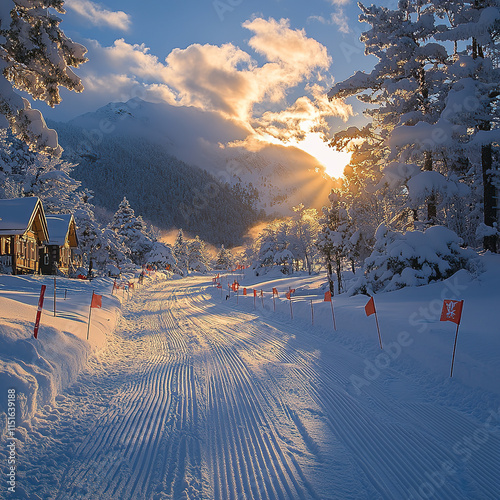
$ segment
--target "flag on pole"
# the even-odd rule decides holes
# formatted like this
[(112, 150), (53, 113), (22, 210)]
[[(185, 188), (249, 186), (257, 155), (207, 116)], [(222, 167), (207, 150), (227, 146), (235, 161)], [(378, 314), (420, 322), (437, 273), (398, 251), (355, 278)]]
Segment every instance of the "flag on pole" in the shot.
[(91, 318), (91, 313), (93, 308), (101, 308), (102, 304), (102, 295), (98, 295), (93, 292), (90, 306), (89, 311), (88, 325), (87, 332), (87, 340), (89, 339), (89, 335)]
[(324, 301), (329, 302), (330, 302), (332, 315), (334, 329), (336, 332), (336, 323), (333, 305), (332, 296), (330, 291), (326, 291), (324, 297)]
[(255, 289), (254, 288), (253, 293), (254, 297), (258, 296), (257, 295), (257, 290)]
[(369, 297), (371, 298), (365, 306), (365, 312), (367, 316), (375, 315), (376, 324), (377, 328), (378, 336), (379, 338), (380, 348), (383, 349), (380, 331), (379, 325), (378, 318), (373, 297)]
[(272, 287), (274, 288), (272, 288), (273, 295), (274, 297), (274, 295), (278, 297), (278, 293), (277, 288)]
[(243, 288), (243, 295), (246, 296), (247, 294), (247, 289), (245, 288)]
[(46, 290), (46, 285), (42, 285), (39, 299), (37, 312), (35, 324), (34, 329), (34, 338), (37, 338), (39, 327), (43, 306), (45, 290)]
[(102, 306), (102, 295), (100, 295), (93, 293), (91, 304), (91, 308), (101, 308)]
[(450, 374), (451, 378), (453, 374), (454, 361), (456, 349), (458, 334), (459, 326), (460, 324), (464, 300), (457, 301), (445, 299), (443, 303), (442, 313), (439, 321), (449, 321), (453, 322), (457, 325), (452, 357), (451, 369)]
[(375, 306), (373, 297), (371, 297), (367, 304), (365, 306), (365, 312), (368, 317), (373, 314), (376, 314)]
[(458, 325), (460, 324), (462, 312), (463, 300), (459, 301), (449, 300), (444, 300), (443, 307), (440, 319), (440, 321), (449, 321), (453, 322)]
[(217, 284), (217, 288), (222, 288), (222, 284), (220, 282), (218, 283)]

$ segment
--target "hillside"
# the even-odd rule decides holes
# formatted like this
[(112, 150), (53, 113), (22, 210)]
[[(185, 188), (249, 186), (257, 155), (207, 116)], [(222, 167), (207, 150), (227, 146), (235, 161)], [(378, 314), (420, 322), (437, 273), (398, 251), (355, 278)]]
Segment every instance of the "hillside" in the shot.
[(73, 175), (95, 193), (95, 203), (114, 212), (123, 195), (127, 197), (136, 211), (162, 228), (181, 227), (213, 243), (239, 244), (244, 233), (259, 217), (263, 217), (262, 210), (269, 216), (289, 214), (291, 206), (301, 203), (320, 209), (333, 185), (332, 179), (325, 177), (320, 165), (310, 156), (299, 149), (269, 144), (255, 151), (250, 151), (241, 145), (248, 132), (240, 126), (221, 119), (219, 115), (191, 108), (150, 103), (136, 99), (123, 103), (111, 103), (95, 111), (80, 116), (67, 123), (49, 122), (50, 126), (57, 130), (60, 142), (64, 149), (64, 158), (78, 164)]

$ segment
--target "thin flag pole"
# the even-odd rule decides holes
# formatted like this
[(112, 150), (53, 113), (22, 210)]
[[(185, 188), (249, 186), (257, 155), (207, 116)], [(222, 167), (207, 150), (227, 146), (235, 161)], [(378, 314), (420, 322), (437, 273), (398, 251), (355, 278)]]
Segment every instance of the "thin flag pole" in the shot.
[(291, 319), (293, 319), (293, 315), (292, 300), (291, 290), (289, 287), (289, 295), (290, 307)]
[(452, 359), (451, 367), (450, 378), (452, 377), (453, 373), (454, 361), (456, 348), (458, 335), (459, 325), (459, 323), (457, 323), (456, 334), (454, 344)]
[(312, 298), (310, 302), (311, 306), (311, 311), (312, 325), (314, 325), (314, 311)]
[(256, 309), (256, 294), (254, 289), (254, 309)]
[(276, 308), (275, 301), (275, 295), (273, 291), (273, 309), (275, 313)]
[(376, 323), (378, 334), (380, 346), (381, 349), (383, 349), (379, 325), (378, 318), (376, 310), (375, 311), (375, 315)]
[(330, 300), (332, 314), (334, 330), (336, 331), (336, 323), (334, 311), (333, 304), (333, 300)]
[(261, 289), (261, 298), (262, 306), (264, 309), (264, 299), (263, 292)]
[(237, 299), (237, 303), (238, 305), (239, 295), (239, 289), (237, 289), (236, 292)]
[(90, 322), (91, 318), (92, 304), (94, 295), (94, 291), (93, 290), (92, 297), (89, 312), (88, 324), (87, 335), (87, 341), (89, 338)]

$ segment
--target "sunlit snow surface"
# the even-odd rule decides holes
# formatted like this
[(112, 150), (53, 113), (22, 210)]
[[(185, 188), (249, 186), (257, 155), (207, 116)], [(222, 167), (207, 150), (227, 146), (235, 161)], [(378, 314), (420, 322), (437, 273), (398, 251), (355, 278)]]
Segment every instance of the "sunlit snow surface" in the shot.
[[(323, 302), (323, 276), (295, 276), (240, 277), (239, 296), (226, 299), (226, 278), (223, 293), (212, 287), (211, 276), (194, 276), (181, 280), (152, 282), (129, 297), (123, 296), (123, 314), (114, 333), (107, 333), (107, 347), (96, 348), (80, 378), (33, 417), (20, 436), (17, 498), (42, 499), (248, 499), (252, 498), (309, 499), (491, 499), (500, 497), (499, 467), (500, 463), (499, 314), (497, 285), (500, 275), (499, 258), (488, 257), (488, 272), (476, 280), (462, 273), (444, 283), (377, 295), (375, 299), (385, 351), (380, 351), (374, 319), (364, 315), (365, 296), (334, 298), (337, 332), (333, 328), (330, 304)], [(438, 322), (443, 297), (465, 299), (453, 378), (448, 377), (456, 325)], [(292, 299), (293, 321), (290, 316), (290, 302), (283, 296), (289, 287), (297, 289)], [(271, 290), (274, 286), (280, 291), (274, 312)], [(254, 305), (253, 288), (264, 290), (264, 298), (257, 297)], [(314, 327), (311, 316), (311, 299), (314, 307)], [(242, 297), (242, 288), (247, 286), (249, 294)]]

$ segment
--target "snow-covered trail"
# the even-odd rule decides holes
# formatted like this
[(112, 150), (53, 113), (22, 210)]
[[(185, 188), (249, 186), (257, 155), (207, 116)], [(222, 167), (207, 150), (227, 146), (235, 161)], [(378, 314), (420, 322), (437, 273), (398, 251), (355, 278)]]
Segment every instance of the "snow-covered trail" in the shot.
[[(364, 370), (363, 357), (336, 344), (333, 349), (318, 337), (312, 337), (296, 326), (242, 312), (229, 305), (217, 303), (201, 290), (202, 277), (170, 282), (162, 282), (137, 294), (125, 307), (118, 339), (111, 355), (102, 360), (97, 371), (72, 392), (60, 399), (60, 406), (41, 419), (39, 424), (52, 426), (53, 442), (34, 450), (32, 475), (39, 477), (28, 489), (41, 498), (72, 499), (296, 499), (404, 499), (408, 498), (477, 499), (500, 498), (500, 486), (497, 478), (500, 462), (500, 435), (462, 413), (434, 402), (412, 380), (387, 368), (382, 383), (372, 384), (356, 394), (348, 377)], [(76, 442), (75, 450), (66, 451), (71, 442)]]

